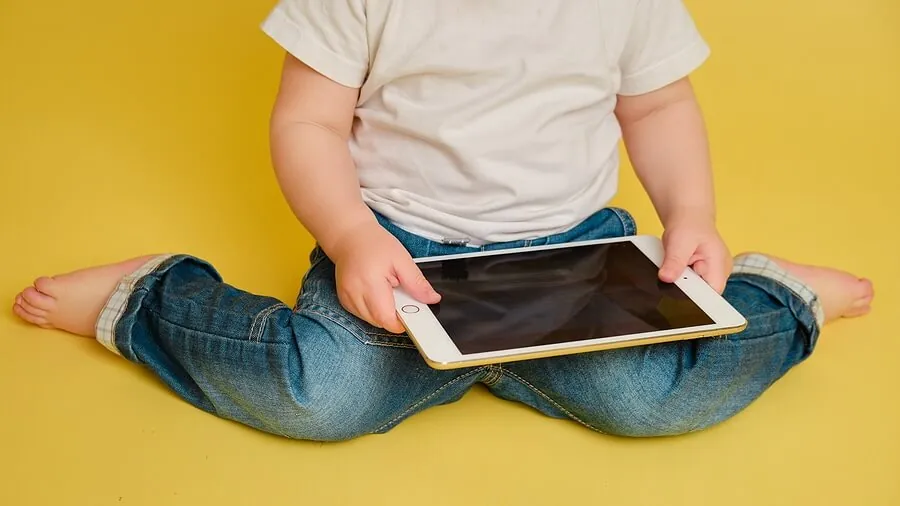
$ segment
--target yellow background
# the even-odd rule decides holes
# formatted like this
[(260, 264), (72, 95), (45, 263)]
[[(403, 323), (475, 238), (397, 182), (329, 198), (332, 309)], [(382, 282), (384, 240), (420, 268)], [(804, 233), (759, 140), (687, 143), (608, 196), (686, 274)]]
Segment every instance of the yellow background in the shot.
[[(805, 261), (843, 266), (874, 278), (879, 294), (874, 315), (828, 328), (813, 359), (799, 367), (736, 419), (709, 431), (681, 438), (636, 441), (599, 436), (569, 422), (552, 420), (476, 389), (461, 402), (417, 415), (389, 434), (336, 445), (284, 441), (209, 416), (178, 400), (150, 376), (87, 340), (25, 327), (5, 308), (0, 315), (0, 505), (520, 504), (843, 504), (900, 505), (900, 358), (897, 233), (900, 216), (900, 4), (894, 0), (757, 0), (753, 2), (694, 0), (688, 2), (715, 55), (694, 78), (709, 121), (718, 178), (722, 230), (734, 250), (762, 249)], [(15, 292), (38, 275), (148, 252), (181, 250), (211, 259), (234, 285), (291, 300), (297, 287), (311, 242), (281, 200), (268, 161), (266, 126), (282, 54), (256, 29), (273, 0), (235, 1), (0, 0), (0, 298), (6, 308)], [(628, 171), (618, 203), (634, 209), (646, 232), (659, 232), (651, 207)]]

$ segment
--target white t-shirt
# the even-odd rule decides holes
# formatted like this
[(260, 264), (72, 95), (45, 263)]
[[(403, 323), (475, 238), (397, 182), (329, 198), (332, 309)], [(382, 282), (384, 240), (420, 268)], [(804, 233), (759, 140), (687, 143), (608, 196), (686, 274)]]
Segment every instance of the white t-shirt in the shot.
[(655, 90), (690, 74), (710, 53), (681, 0), (282, 0), (263, 24), (263, 30), (295, 57), (336, 82), (361, 89), (350, 145), (365, 203), (406, 230), (436, 240), (464, 240), (473, 245), (533, 238), (565, 231), (608, 204), (617, 189), (619, 126), (613, 112), (618, 95), (635, 95)]

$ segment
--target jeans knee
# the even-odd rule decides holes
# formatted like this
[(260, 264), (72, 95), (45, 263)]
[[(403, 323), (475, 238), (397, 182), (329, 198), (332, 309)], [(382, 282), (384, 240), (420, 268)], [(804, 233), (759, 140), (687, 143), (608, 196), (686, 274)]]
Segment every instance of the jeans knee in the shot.
[(326, 398), (317, 400), (283, 406), (277, 415), (263, 429), (291, 439), (330, 442), (348, 441), (375, 432), (378, 428), (378, 421), (367, 415), (367, 407), (356, 402), (344, 402), (338, 398)]
[(331, 414), (316, 413), (296, 418), (286, 423), (280, 423), (277, 432), (286, 437), (299, 440), (330, 442), (337, 442), (351, 440), (371, 433), (372, 431), (368, 425), (347, 420)]
[(698, 431), (715, 424), (717, 420), (713, 419), (708, 411), (691, 409), (689, 405), (674, 404), (663, 398), (643, 397), (624, 397), (611, 402), (606, 402), (589, 417), (588, 423), (603, 433), (627, 437), (660, 437), (680, 435)]
[(613, 435), (627, 437), (659, 437), (679, 435), (694, 431), (693, 427), (682, 420), (677, 418), (669, 418), (663, 419), (658, 417), (654, 419), (641, 418), (623, 417), (604, 420), (598, 427), (602, 432)]
[(296, 383), (284, 389), (276, 404), (277, 412), (271, 417), (274, 432), (293, 439), (321, 441), (344, 441), (381, 431), (389, 416), (385, 400), (390, 392), (385, 384), (359, 368), (343, 366), (331, 368), (316, 368), (308, 373), (302, 383)]
[(381, 411), (363, 391), (354, 392), (343, 388), (338, 388), (323, 395), (315, 395), (300, 401), (294, 399), (280, 409), (274, 423), (275, 432), (292, 439), (332, 442), (349, 440), (377, 432), (384, 423), (379, 413)]

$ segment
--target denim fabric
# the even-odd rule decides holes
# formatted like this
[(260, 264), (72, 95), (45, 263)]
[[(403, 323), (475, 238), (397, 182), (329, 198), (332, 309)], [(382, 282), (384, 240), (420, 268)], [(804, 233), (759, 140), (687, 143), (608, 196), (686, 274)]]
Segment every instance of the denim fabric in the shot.
[[(548, 416), (571, 419), (598, 432), (629, 436), (673, 435), (702, 429), (733, 416), (812, 352), (819, 331), (811, 308), (790, 289), (771, 279), (754, 275), (733, 275), (724, 296), (750, 320), (747, 331), (725, 338), (686, 341), (441, 372), (428, 367), (408, 338), (378, 329), (344, 311), (337, 300), (333, 263), (318, 248), (313, 251), (296, 305), (292, 308), (275, 299), (246, 293), (223, 283), (213, 267), (199, 259), (182, 255), (168, 258), (151, 273), (137, 280), (115, 329), (114, 344), (123, 357), (147, 367), (183, 399), (209, 412), (265, 431), (293, 438), (332, 441), (387, 431), (418, 411), (460, 399), (475, 383), (484, 383), (497, 397), (525, 403)], [(635, 234), (634, 221), (626, 211), (606, 208), (565, 234), (476, 248), (441, 244), (407, 233), (379, 217), (381, 222), (416, 257), (579, 241)]]

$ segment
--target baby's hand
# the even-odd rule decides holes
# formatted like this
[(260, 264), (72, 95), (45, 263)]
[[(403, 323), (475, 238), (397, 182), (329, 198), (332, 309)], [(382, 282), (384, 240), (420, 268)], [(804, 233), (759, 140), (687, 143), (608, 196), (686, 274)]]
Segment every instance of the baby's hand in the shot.
[(402, 333), (404, 329), (395, 311), (393, 289), (401, 285), (412, 297), (427, 305), (437, 303), (440, 298), (411, 257), (397, 239), (377, 224), (366, 224), (348, 233), (330, 254), (336, 266), (337, 292), (341, 303), (345, 309), (373, 325), (395, 333)]
[(717, 292), (722, 293), (733, 266), (732, 256), (717, 230), (713, 221), (709, 218), (688, 216), (670, 221), (667, 225), (663, 240), (665, 251), (665, 259), (659, 274), (661, 281), (672, 283), (680, 276), (689, 265)]

